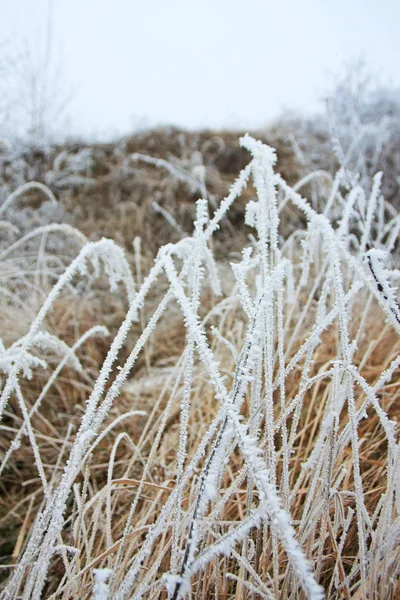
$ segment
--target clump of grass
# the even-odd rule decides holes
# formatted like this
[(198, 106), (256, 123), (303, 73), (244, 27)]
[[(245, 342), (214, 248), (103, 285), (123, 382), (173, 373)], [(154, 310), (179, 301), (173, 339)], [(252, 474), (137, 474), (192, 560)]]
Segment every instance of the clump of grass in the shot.
[[(395, 247), (399, 218), (387, 213), (377, 174), (369, 191), (356, 184), (349, 189), (343, 168), (332, 181), (325, 175), (317, 210), (299, 194), (301, 187), (320, 172), (291, 188), (275, 170), (276, 156), (274, 150), (246, 135), (240, 142), (251, 158), (220, 204), (207, 194), (204, 178), (194, 183), (181, 168), (178, 175), (205, 192), (198, 202), (193, 234), (163, 247), (144, 278), (138, 238), (129, 264), (120, 248), (108, 240), (85, 244), (63, 273), (53, 272), (55, 283), (23, 337), (1, 350), (0, 366), (5, 375), (0, 400), (8, 446), (2, 449), (1, 471), (10, 478), (23, 440), (30, 452), (30, 470), (35, 489), (22, 522), (1, 596), (5, 598), (161, 598), (249, 598), (396, 597), (399, 563), (399, 452), (397, 422), (400, 317), (394, 289), (399, 272), (390, 268), (389, 254)], [(97, 375), (86, 378), (76, 416), (68, 427), (50, 421), (42, 410), (48, 394), (67, 368), (85, 372), (79, 359), (80, 348), (103, 329), (88, 329), (71, 347), (47, 327), (64, 293), (96, 293), (95, 279), (109, 282), (114, 294), (125, 297), (127, 306)], [(228, 226), (230, 209), (247, 188), (246, 220), (250, 241), (231, 265), (214, 260), (212, 239), (223, 222)], [(285, 222), (290, 214), (301, 215), (292, 234)], [(9, 256), (32, 243), (32, 236), (11, 249)], [(158, 160), (158, 165), (174, 173), (177, 167)], [(48, 452), (58, 435), (57, 456)], [(38, 231), (39, 239), (55, 231)], [(51, 435), (42, 432), (44, 418)], [(62, 359), (49, 360), (56, 352)]]

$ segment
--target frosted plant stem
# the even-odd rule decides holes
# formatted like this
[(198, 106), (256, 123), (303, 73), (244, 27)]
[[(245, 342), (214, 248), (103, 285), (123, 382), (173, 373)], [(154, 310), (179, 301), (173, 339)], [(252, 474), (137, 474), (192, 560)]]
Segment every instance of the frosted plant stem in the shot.
[[(39, 410), (42, 400), (46, 397), (47, 393), (55, 381), (57, 377), (69, 360), (70, 357), (66, 354), (60, 362), (49, 379), (46, 383), (37, 399), (30, 410), (28, 418), (30, 422), (35, 413)], [(23, 425), (19, 430), (4, 456), (4, 457), (0, 466), (0, 476), (4, 469), (15, 448), (19, 446), (21, 438), (26, 434), (26, 425)], [(93, 335), (107, 335), (108, 333), (107, 329), (102, 326), (94, 326), (86, 332), (81, 337), (70, 350), (74, 353), (79, 349), (82, 344)]]
[[(310, 567), (295, 539), (294, 531), (286, 511), (280, 508), (280, 502), (276, 492), (274, 484), (270, 481), (270, 475), (262, 460), (258, 456), (259, 450), (250, 443), (250, 438), (245, 434), (236, 414), (230, 408), (229, 413), (229, 419), (234, 428), (238, 443), (245, 459), (250, 473), (260, 493), (260, 502), (265, 501), (265, 509), (274, 524), (276, 518), (277, 527), (283, 544), (296, 571), (300, 581), (311, 598), (321, 598), (321, 588), (315, 581), (310, 571)], [(164, 261), (166, 272), (177, 298), (188, 325), (192, 332), (201, 358), (207, 368), (215, 389), (216, 397), (221, 401), (229, 397), (206, 341), (205, 336), (198, 321), (191, 311), (190, 304), (183, 291), (177, 277), (176, 272), (170, 257), (165, 254)], [(230, 401), (227, 399), (227, 407)]]
[[(114, 243), (109, 240), (104, 239), (97, 242), (90, 243), (85, 246), (59, 279), (47, 297), (37, 316), (32, 324), (28, 333), (25, 337), (21, 349), (21, 354), (29, 351), (36, 335), (39, 331), (48, 313), (63, 289), (71, 280), (74, 275), (83, 267), (86, 260), (92, 256), (103, 253), (117, 254), (119, 259), (123, 256), (122, 252)], [(5, 385), (0, 398), (0, 418), (1, 418), (9, 398), (15, 387), (15, 383), (22, 367), (18, 361), (14, 365)], [(134, 313), (132, 320), (136, 317), (136, 313)], [(123, 268), (126, 266), (122, 263)]]

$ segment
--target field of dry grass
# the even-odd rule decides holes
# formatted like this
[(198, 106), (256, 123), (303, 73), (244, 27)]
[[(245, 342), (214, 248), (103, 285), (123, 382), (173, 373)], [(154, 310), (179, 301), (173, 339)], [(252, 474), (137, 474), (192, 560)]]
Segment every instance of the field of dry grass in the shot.
[[(307, 174), (287, 137), (272, 131), (259, 137), (277, 149), (277, 164), (265, 146), (239, 143), (237, 134), (222, 132), (186, 133), (171, 129), (144, 133), (115, 144), (58, 148), (2, 157), (3, 208), (10, 193), (31, 179), (47, 185), (24, 188), (0, 217), (0, 365), (3, 417), (0, 427), (0, 598), (37, 598), (184, 598), (200, 599), (319, 598), (395, 598), (399, 596), (399, 446), (398, 442), (400, 326), (398, 305), (395, 300), (398, 215), (380, 194), (376, 178), (371, 189), (349, 188), (343, 173), (334, 179), (335, 161), (307, 166), (329, 169), (297, 184)], [(77, 256), (83, 256), (87, 241), (95, 243), (88, 258), (80, 261), (37, 326), (33, 325), (55, 284)], [(102, 237), (113, 239), (125, 252), (126, 266), (114, 246), (100, 246)], [(373, 248), (392, 252), (392, 262), (372, 253)], [(309, 141), (317, 149), (325, 140)]]

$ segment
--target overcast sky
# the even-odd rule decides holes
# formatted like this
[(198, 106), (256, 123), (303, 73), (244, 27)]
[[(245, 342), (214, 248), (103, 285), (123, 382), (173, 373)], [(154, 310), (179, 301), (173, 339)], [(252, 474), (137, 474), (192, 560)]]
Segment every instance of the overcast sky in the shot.
[[(182, 0), (52, 0), (52, 46), (54, 56), (61, 57), (65, 81), (74, 92), (69, 111), (74, 129), (83, 133), (109, 133), (126, 132), (141, 124), (171, 123), (187, 127), (247, 127), (263, 125), (287, 109), (309, 112), (317, 110), (319, 100), (332, 82), (332, 73), (341, 71), (345, 62), (362, 55), (372, 71), (379, 73), (383, 82), (400, 83), (400, 1), (386, 0)], [(0, 39), (12, 45), (24, 38), (35, 51), (43, 45), (50, 0), (0, 0)]]

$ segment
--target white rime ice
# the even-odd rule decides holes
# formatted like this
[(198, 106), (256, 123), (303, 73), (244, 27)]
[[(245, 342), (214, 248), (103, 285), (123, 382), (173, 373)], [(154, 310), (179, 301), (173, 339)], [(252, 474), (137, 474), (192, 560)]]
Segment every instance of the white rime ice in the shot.
[(92, 600), (109, 600), (109, 586), (107, 582), (110, 577), (112, 573), (111, 569), (104, 568), (102, 569), (94, 569), (93, 573), (94, 573), (95, 582), (93, 587), (93, 591)]

